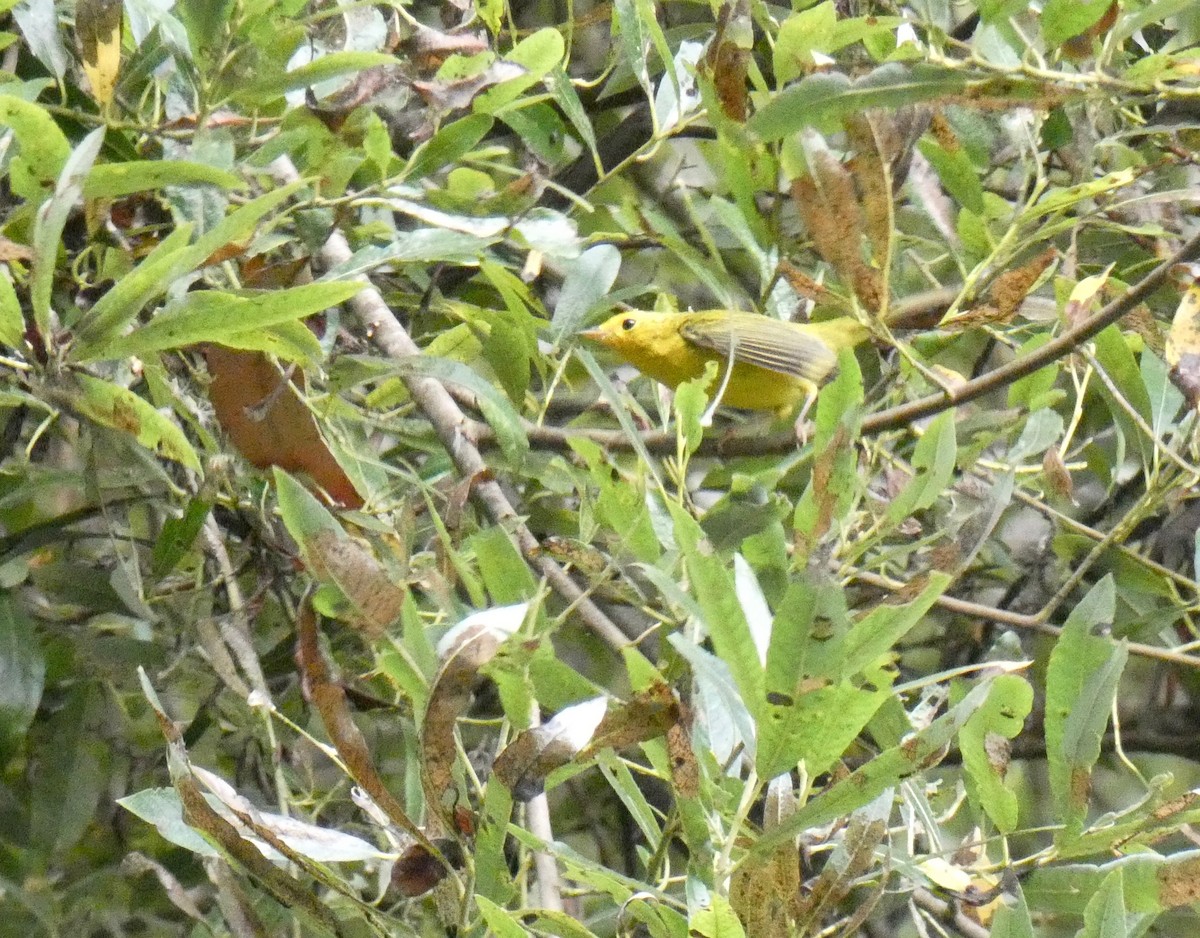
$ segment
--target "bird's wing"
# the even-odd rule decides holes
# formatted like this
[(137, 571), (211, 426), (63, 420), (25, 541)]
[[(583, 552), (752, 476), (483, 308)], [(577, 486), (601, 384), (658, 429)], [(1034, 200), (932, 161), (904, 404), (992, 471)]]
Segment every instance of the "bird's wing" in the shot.
[(738, 361), (818, 384), (827, 378), (837, 365), (836, 352), (822, 339), (804, 331), (803, 327), (758, 315), (748, 314), (732, 314), (719, 317), (699, 317), (681, 327), (680, 334), (689, 342)]

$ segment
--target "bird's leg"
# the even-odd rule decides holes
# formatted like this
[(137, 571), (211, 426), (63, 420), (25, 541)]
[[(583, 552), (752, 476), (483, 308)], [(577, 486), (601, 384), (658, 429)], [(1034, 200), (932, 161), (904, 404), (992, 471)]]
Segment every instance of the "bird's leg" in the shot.
[(810, 410), (817, 399), (817, 389), (813, 387), (807, 391), (804, 403), (794, 423), (794, 432), (798, 443), (802, 448), (808, 443), (808, 430), (807, 417)]
[(711, 426), (716, 408), (720, 405), (729, 383), (736, 360), (734, 353), (736, 344), (731, 348), (720, 384), (709, 406), (700, 419), (700, 426), (705, 429)]

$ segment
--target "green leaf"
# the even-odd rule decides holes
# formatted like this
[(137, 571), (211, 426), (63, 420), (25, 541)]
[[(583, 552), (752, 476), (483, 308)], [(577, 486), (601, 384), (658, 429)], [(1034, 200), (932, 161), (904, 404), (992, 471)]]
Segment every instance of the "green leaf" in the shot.
[(904, 66), (897, 63), (890, 63), (854, 82), (840, 73), (816, 73), (778, 94), (748, 120), (747, 127), (765, 141), (777, 140), (810, 126), (829, 129), (843, 117), (872, 108), (896, 108), (915, 103), (951, 97), (961, 94), (971, 83), (971, 78), (963, 72), (927, 65)]
[(188, 185), (205, 184), (227, 189), (245, 189), (246, 183), (237, 176), (215, 167), (195, 162), (175, 160), (151, 160), (106, 164), (94, 167), (84, 182), (83, 195), (87, 198), (119, 198), (138, 192), (160, 188), (170, 185)]
[(1013, 892), (1002, 897), (1000, 905), (996, 909), (989, 938), (1036, 938), (1031, 916), (1019, 883), (1011, 885)]
[(1140, 853), (1102, 864), (1066, 864), (1033, 870), (1023, 885), (1026, 898), (1035, 910), (1051, 913), (1085, 914), (1092, 900), (1113, 873), (1119, 870), (1125, 911), (1130, 914), (1149, 915), (1194, 904), (1200, 891), (1200, 850), (1187, 850), (1165, 856), (1149, 853)]
[(1166, 363), (1147, 347), (1140, 355), (1140, 366), (1142, 381), (1145, 386), (1150, 405), (1151, 427), (1154, 437), (1161, 440), (1174, 428), (1175, 419), (1184, 403), (1183, 395), (1179, 392), (1169, 378), (1169, 372)]
[(152, 299), (163, 294), (177, 278), (202, 265), (219, 249), (249, 236), (260, 220), (292, 196), (305, 183), (297, 182), (262, 195), (237, 209), (190, 245), (186, 244), (192, 229), (185, 224), (178, 227), (131, 272), (122, 277), (95, 305), (77, 326), (72, 353), (82, 359), (93, 354), (92, 350), (116, 336)]
[(156, 579), (160, 579), (173, 570), (191, 547), (206, 519), (212, 506), (211, 502), (197, 498), (190, 498), (182, 515), (169, 517), (164, 521), (158, 537), (155, 541), (151, 555), (151, 574)]
[(488, 114), (471, 114), (442, 127), (434, 136), (417, 148), (410, 158), (402, 178), (410, 182), (422, 178), (449, 164), (455, 163), (477, 146), (490, 131), (494, 124), (494, 118)]
[(256, 82), (251, 82), (238, 91), (235, 96), (238, 100), (253, 104), (265, 104), (292, 91), (309, 87), (333, 78), (358, 73), (371, 68), (396, 65), (395, 57), (384, 53), (363, 51), (343, 51), (328, 54), (309, 63), (284, 74), (272, 74)]
[(889, 691), (869, 691), (844, 683), (800, 692), (794, 698), (780, 694), (768, 694), (757, 719), (757, 747), (756, 768), (761, 778), (772, 778), (792, 770), (802, 761), (810, 778), (823, 774), (845, 753), (889, 695)]
[(18, 349), (24, 348), (25, 324), (20, 302), (7, 271), (0, 271), (0, 346)]
[(203, 471), (200, 462), (193, 448), (180, 428), (141, 397), (127, 389), (81, 373), (77, 378), (78, 392), (68, 392), (68, 398), (74, 410), (100, 424), (133, 436), (140, 445), (161, 456), (180, 463), (197, 472)]
[[(32, 179), (45, 183), (58, 179), (71, 153), (70, 144), (51, 116), (40, 106), (9, 94), (0, 94), (0, 125), (10, 127), (21, 149), (21, 160)], [(18, 193), (28, 199), (35, 199), (37, 193), (23, 190)]]
[(432, 378), (458, 385), (475, 394), (484, 418), (496, 433), (496, 439), (505, 455), (511, 460), (519, 462), (528, 450), (528, 441), (521, 418), (507, 397), (492, 384), (461, 362), (424, 355), (416, 355), (393, 359), (391, 363), (395, 370), (404, 376)]
[(987, 701), (993, 677), (982, 680), (959, 702), (924, 728), (908, 736), (898, 745), (886, 750), (845, 778), (831, 784), (776, 827), (759, 838), (749, 851), (754, 855), (765, 856), (778, 846), (791, 840), (802, 831), (818, 827), (845, 816), (872, 801), (883, 792), (940, 760), (949, 744), (969, 718)]
[[(1136, 360), (1125, 337), (1117, 325), (1111, 325), (1094, 338), (1096, 360), (1108, 375), (1117, 393), (1148, 423), (1152, 420), (1150, 399)], [(1143, 454), (1143, 460), (1148, 462), (1152, 444), (1107, 387), (1100, 384), (1100, 392), (1109, 403), (1109, 407), (1114, 420), (1119, 424), (1127, 441)]]
[(200, 856), (215, 858), (220, 856), (219, 852), (183, 819), (182, 806), (178, 794), (174, 788), (156, 788), (143, 790), (119, 799), (115, 802), (156, 828), (162, 837), (169, 842)]
[(977, 171), (966, 149), (960, 146), (950, 150), (931, 138), (927, 137), (921, 139), (916, 146), (934, 168), (942, 184), (949, 195), (965, 208), (981, 216), (985, 210), (983, 188)]
[(1088, 903), (1084, 913), (1084, 926), (1076, 938), (1128, 938), (1129, 934), (1126, 916), (1122, 870), (1118, 867), (1109, 874)]
[(316, 283), (280, 290), (265, 291), (252, 297), (209, 291), (190, 292), (157, 315), (145, 325), (92, 351), (80, 360), (112, 359), (141, 356), (206, 341), (221, 343), (228, 337), (310, 316), (349, 299), (363, 289), (363, 282)]
[(540, 81), (561, 62), (565, 53), (565, 42), (559, 30), (551, 27), (545, 27), (524, 38), (505, 56), (505, 60), (526, 69), (524, 74), (497, 84), (476, 97), (473, 103), (475, 114), (496, 114), (502, 109), (516, 100), (527, 90)]
[(110, 785), (109, 768), (112, 756), (109, 748), (97, 732), (97, 716), (103, 705), (103, 697), (97, 685), (85, 680), (67, 691), (67, 700), (41, 728), (52, 748), (45, 750), (54, 754), (32, 768), (29, 840), (32, 847), (45, 858), (76, 845), (83, 837), (94, 817), (102, 794)]
[(40, 640), (29, 618), (10, 592), (6, 590), (0, 593), (0, 761), (6, 761), (9, 743), (18, 740), (30, 726), (42, 696), (45, 678), (46, 664)]
[(298, 544), (302, 552), (308, 553), (317, 539), (328, 537), (340, 540), (346, 536), (345, 531), (331, 512), (322, 505), (318, 499), (290, 474), (276, 467), (272, 470), (276, 484), (280, 515), (288, 531)]
[(838, 16), (834, 2), (827, 0), (788, 16), (780, 26), (773, 49), (774, 74), (776, 82), (783, 84), (811, 72), (815, 64), (812, 53), (817, 52), (827, 56), (831, 51), (830, 44)]
[(854, 625), (842, 641), (840, 657), (845, 678), (853, 677), (873, 664), (921, 621), (923, 617), (952, 582), (954, 578), (947, 573), (934, 572), (928, 575), (928, 583), (917, 597), (903, 606), (884, 604), (878, 606)]
[(574, 336), (589, 319), (592, 312), (603, 304), (619, 273), (621, 262), (620, 252), (612, 245), (603, 244), (586, 249), (577, 259), (564, 264), (564, 281), (552, 314), (551, 331), (556, 345), (568, 336)]
[(1103, 17), (1109, 6), (1111, 0), (1045, 0), (1042, 11), (1042, 26), (1043, 36), (1048, 46), (1053, 47), (1059, 46), (1066, 40), (1084, 33)]
[(953, 410), (947, 410), (939, 414), (928, 426), (915, 447), (912, 463), (917, 475), (909, 481), (888, 507), (887, 518), (894, 523), (900, 522), (915, 512), (929, 508), (940, 498), (949, 486), (957, 458), (956, 433)]
[(983, 707), (968, 720), (959, 735), (959, 743), (966, 775), (966, 790), (973, 804), (989, 816), (1000, 832), (1011, 833), (1017, 828), (1019, 804), (1017, 792), (1005, 785), (1009, 764), (1007, 740), (1014, 739), (1021, 731), (1033, 704), (1033, 688), (1025, 679), (1015, 674), (1003, 674), (996, 679), (994, 690)]
[(1118, 646), (1109, 638), (1096, 633), (1097, 628), (1110, 626), (1115, 612), (1115, 590), (1113, 578), (1109, 575), (1098, 582), (1071, 613), (1051, 654), (1046, 677), (1046, 704), (1045, 727), (1050, 785), (1060, 815), (1066, 823), (1065, 836), (1070, 839), (1081, 831), (1089, 800), (1091, 771), (1098, 757), (1116, 686), (1127, 652), (1123, 644)]
[(756, 643), (737, 595), (726, 562), (714, 554), (694, 519), (673, 502), (669, 506), (674, 523), (675, 536), (681, 550), (690, 582), (717, 656), (728, 666), (747, 705), (763, 699), (763, 668)]
[(699, 938), (745, 938), (745, 934), (739, 919), (726, 898), (715, 893), (711, 895), (708, 907), (698, 911), (689, 918), (689, 935)]

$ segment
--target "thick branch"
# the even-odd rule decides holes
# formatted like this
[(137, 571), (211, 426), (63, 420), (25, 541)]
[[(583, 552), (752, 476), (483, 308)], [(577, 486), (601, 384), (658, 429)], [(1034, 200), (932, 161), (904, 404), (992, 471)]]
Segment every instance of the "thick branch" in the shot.
[[(575, 609), (588, 628), (614, 648), (624, 647), (630, 639), (591, 600), (560, 566), (542, 552), (536, 539), (522, 520), (491, 473), (471, 435), (475, 423), (468, 420), (440, 382), (419, 376), (408, 376), (403, 379), (414, 401), (429, 420), (462, 476), (471, 481), (472, 497), (494, 524), (509, 532), (526, 561)], [(420, 354), (420, 350), (383, 299), (379, 291), (364, 277), (365, 288), (348, 303), (368, 337), (389, 356), (402, 357)], [(318, 254), (319, 266), (328, 269), (350, 260), (351, 252), (345, 236), (335, 229)], [(299, 179), (298, 171), (288, 158), (282, 156), (274, 165), (274, 173), (283, 183)]]

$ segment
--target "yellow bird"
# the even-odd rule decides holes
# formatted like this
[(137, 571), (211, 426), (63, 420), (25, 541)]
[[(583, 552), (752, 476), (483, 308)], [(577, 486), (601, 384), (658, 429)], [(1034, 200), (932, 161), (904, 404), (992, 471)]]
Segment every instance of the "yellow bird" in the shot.
[(641, 372), (670, 387), (703, 376), (707, 363), (714, 360), (720, 367), (708, 393), (715, 394), (724, 386), (719, 402), (732, 407), (790, 413), (803, 403), (801, 420), (815, 397), (819, 386), (834, 375), (840, 350), (858, 345), (868, 337), (868, 330), (856, 320), (844, 317), (819, 323), (792, 323), (753, 313), (716, 310), (684, 313), (631, 312), (616, 314), (598, 327), (581, 332), (581, 336), (609, 348)]

